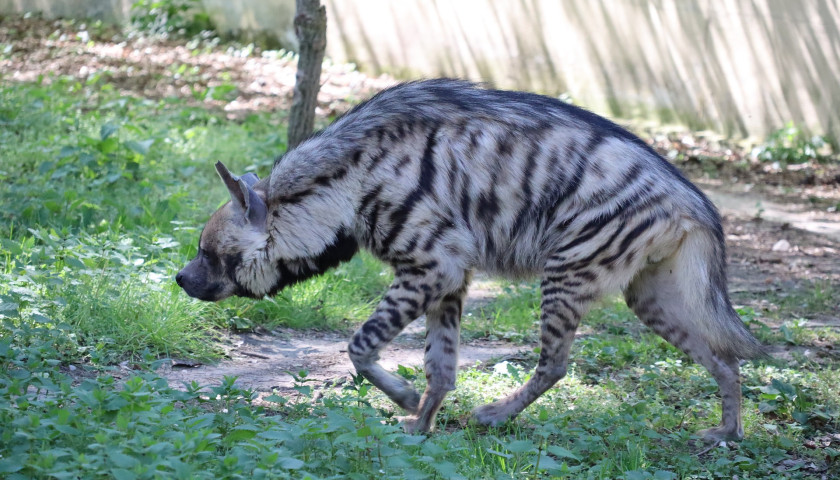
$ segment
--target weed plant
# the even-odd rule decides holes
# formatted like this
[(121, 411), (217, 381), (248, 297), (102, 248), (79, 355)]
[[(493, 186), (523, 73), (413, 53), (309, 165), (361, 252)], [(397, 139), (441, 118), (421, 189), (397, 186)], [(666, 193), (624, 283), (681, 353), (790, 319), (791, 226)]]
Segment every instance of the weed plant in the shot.
[(799, 164), (811, 161), (826, 162), (833, 158), (831, 144), (823, 137), (819, 135), (809, 136), (801, 129), (791, 122), (770, 134), (763, 144), (754, 147), (750, 155), (763, 162), (776, 162), (782, 167), (792, 164)]
[(164, 37), (192, 37), (202, 32), (213, 30), (213, 26), (208, 15), (199, 0), (135, 0), (131, 6), (131, 21), (134, 28), (145, 34)]
[(428, 436), (404, 435), (382, 397), (359, 377), (341, 389), (323, 391), (300, 372), (293, 392), (277, 392), (262, 398), (228, 378), (215, 386), (188, 384), (175, 388), (154, 373), (156, 359), (146, 352), (138, 360), (138, 371), (119, 381), (106, 373), (73, 380), (54, 357), (64, 345), (44, 328), (14, 327), (7, 322), (4, 328), (16, 338), (29, 338), (31, 342), (18, 342), (6, 335), (0, 342), (0, 473), (8, 479), (55, 478), (392, 478), (671, 478), (779, 478), (820, 478), (837, 474), (838, 448), (809, 449), (809, 441), (828, 438), (824, 432), (838, 429), (834, 406), (818, 403), (828, 398), (808, 385), (829, 384), (836, 394), (838, 371), (808, 373), (792, 368), (745, 367), (747, 439), (737, 444), (701, 450), (690, 432), (718, 416), (715, 385), (701, 368), (679, 359), (663, 358), (652, 363), (638, 362), (596, 380), (578, 374), (576, 365), (560, 388), (553, 389), (519, 419), (497, 429), (469, 424), (468, 409), (523, 383), (529, 371), (509, 362), (486, 370), (470, 370), (460, 373), (459, 387), (445, 404), (437, 426), (442, 432)]

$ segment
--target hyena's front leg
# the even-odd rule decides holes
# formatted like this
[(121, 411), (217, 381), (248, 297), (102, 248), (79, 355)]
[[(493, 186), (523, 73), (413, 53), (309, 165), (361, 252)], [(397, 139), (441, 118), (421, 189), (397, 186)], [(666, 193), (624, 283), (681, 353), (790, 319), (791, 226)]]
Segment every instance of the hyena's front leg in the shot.
[(426, 312), (426, 339), (424, 368), (427, 381), (427, 387), (420, 401), (416, 417), (403, 419), (406, 432), (431, 431), (435, 417), (447, 393), (455, 388), (459, 342), (460, 322), (464, 299), (466, 295), (470, 278), (468, 273), (463, 285), (459, 290), (443, 297), (439, 304)]
[(387, 371), (378, 364), (379, 352), (411, 322), (427, 310), (437, 306), (443, 295), (445, 283), (442, 276), (429, 268), (417, 267), (397, 269), (392, 285), (369, 319), (355, 332), (348, 346), (348, 353), (357, 371), (404, 409), (412, 414), (417, 412), (420, 401), (420, 394), (403, 378)]
[[(565, 376), (570, 351), (580, 319), (596, 296), (591, 286), (575, 277), (576, 272), (562, 272), (562, 265), (557, 265), (556, 271), (547, 266), (547, 274), (542, 283), (540, 354), (538, 364), (534, 374), (523, 386), (505, 398), (477, 408), (472, 413), (479, 423), (490, 425), (498, 425), (518, 414), (558, 381)], [(579, 274), (588, 277), (587, 271)]]

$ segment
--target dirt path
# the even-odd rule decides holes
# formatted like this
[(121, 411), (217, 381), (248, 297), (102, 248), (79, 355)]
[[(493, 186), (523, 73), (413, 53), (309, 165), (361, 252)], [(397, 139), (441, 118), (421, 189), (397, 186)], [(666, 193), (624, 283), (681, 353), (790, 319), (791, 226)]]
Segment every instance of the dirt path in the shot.
[[(252, 51), (252, 47), (232, 48), (207, 48), (206, 42), (193, 45), (182, 40), (164, 41), (107, 31), (99, 33), (83, 24), (62, 20), (26, 19), (0, 16), (0, 45), (8, 45), (8, 51), (0, 53), (0, 71), (6, 81), (52, 81), (50, 74), (75, 77), (82, 82), (105, 81), (124, 94), (153, 99), (179, 97), (191, 103), (224, 110), (230, 118), (244, 117), (254, 110), (286, 112), (290, 106), (295, 81), (296, 59), (281, 52)], [(343, 112), (357, 102), (394, 83), (394, 79), (384, 75), (376, 78), (362, 74), (349, 65), (324, 63), (317, 107), (318, 121)], [(234, 88), (225, 99), (213, 99), (212, 89), (221, 87)]]
[(836, 212), (819, 211), (810, 206), (800, 202), (789, 202), (783, 203), (778, 200), (766, 198), (762, 196), (748, 193), (735, 193), (706, 185), (701, 185), (712, 201), (716, 204), (723, 214), (743, 219), (759, 219), (764, 220), (773, 224), (788, 225), (784, 228), (822, 235), (833, 242), (840, 242), (840, 215)]
[[(286, 331), (278, 335), (243, 334), (236, 337), (236, 344), (229, 358), (217, 364), (192, 366), (176, 363), (172, 366), (164, 368), (161, 373), (174, 385), (194, 381), (202, 385), (216, 385), (226, 376), (237, 376), (239, 385), (261, 392), (268, 392), (273, 389), (283, 392), (289, 391), (294, 384), (294, 378), (288, 372), (297, 373), (301, 370), (307, 370), (309, 379), (315, 379), (319, 384), (341, 384), (347, 380), (354, 369), (346, 353), (348, 337), (332, 333), (317, 333), (294, 331)], [(404, 333), (383, 353), (381, 363), (387, 369), (394, 371), (400, 365), (411, 367), (423, 366), (423, 337), (416, 326), (412, 332)], [(515, 355), (530, 348), (501, 342), (489, 342), (484, 341), (461, 345), (459, 367), (472, 366), (476, 363)]]
[(744, 294), (760, 295), (775, 291), (783, 294), (809, 282), (824, 282), (831, 288), (840, 288), (840, 212), (809, 208), (807, 203), (792, 199), (786, 202), (756, 194), (737, 193), (698, 182), (720, 209), (723, 216), (729, 259), (730, 292), (737, 298), (745, 298)]

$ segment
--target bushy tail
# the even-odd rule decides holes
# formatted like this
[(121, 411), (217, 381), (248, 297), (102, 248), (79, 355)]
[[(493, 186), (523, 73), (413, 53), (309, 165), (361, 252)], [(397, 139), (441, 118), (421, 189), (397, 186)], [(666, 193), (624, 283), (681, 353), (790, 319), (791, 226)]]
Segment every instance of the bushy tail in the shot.
[(674, 269), (677, 274), (678, 289), (683, 295), (692, 318), (688, 319), (696, 330), (707, 340), (710, 347), (719, 357), (727, 359), (749, 359), (767, 355), (764, 348), (748, 329), (732, 306), (729, 298), (727, 284), (725, 247), (721, 230), (700, 227), (691, 229), (682, 242), (674, 259)]

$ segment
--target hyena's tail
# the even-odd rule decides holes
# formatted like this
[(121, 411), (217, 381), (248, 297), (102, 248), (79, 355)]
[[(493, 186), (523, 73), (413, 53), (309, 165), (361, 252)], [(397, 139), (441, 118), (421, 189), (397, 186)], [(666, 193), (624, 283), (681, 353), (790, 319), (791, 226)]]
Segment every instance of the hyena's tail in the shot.
[(725, 248), (721, 230), (705, 226), (695, 225), (688, 230), (674, 255), (644, 269), (631, 283), (626, 292), (627, 301), (641, 319), (669, 341), (683, 348), (697, 342), (705, 343), (719, 357), (726, 360), (754, 358), (765, 355), (763, 347), (750, 332), (730, 303), (727, 288), (725, 256)]
[(684, 273), (678, 279), (682, 291), (690, 295), (696, 317), (695, 322), (703, 332), (713, 350), (721, 357), (747, 359), (765, 355), (764, 348), (751, 333), (731, 304), (728, 292), (726, 269), (726, 257), (722, 231), (699, 228), (689, 232), (678, 253), (676, 260), (677, 266)]

